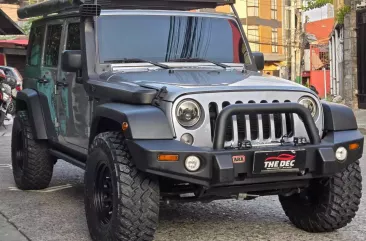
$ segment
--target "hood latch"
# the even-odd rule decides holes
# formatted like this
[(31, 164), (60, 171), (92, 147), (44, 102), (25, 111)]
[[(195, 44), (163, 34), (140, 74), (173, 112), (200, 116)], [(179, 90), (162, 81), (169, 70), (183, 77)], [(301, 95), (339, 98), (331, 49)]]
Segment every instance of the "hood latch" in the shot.
[(167, 94), (168, 93), (167, 88), (168, 87), (164, 86), (163, 87), (159, 89), (155, 97), (152, 102), (152, 105), (159, 106), (160, 106), (161, 101), (162, 101)]

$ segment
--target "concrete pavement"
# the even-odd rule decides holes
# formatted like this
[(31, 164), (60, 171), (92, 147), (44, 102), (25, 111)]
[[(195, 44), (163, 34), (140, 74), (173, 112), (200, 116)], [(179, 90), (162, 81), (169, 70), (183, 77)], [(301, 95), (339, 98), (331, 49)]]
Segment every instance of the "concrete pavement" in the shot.
[(4, 216), (0, 213), (0, 240), (5, 241), (29, 241), (17, 228), (17, 227), (13, 224)]
[[(301, 231), (293, 226), (285, 215), (278, 201), (277, 196), (269, 196), (250, 201), (241, 201), (233, 200), (217, 201), (207, 204), (197, 203), (161, 205), (160, 222), (155, 241), (240, 241), (247, 240), (253, 241), (260, 240), (281, 241), (285, 240), (344, 241), (366, 241), (366, 197), (363, 198), (356, 218), (346, 227), (335, 232), (322, 234), (313, 234)], [(4, 133), (0, 140), (0, 241), (86, 241), (90, 240), (85, 218), (83, 199), (83, 171), (62, 161), (56, 163), (50, 188), (42, 191), (20, 191), (16, 189), (12, 175), (10, 156), (10, 136), (11, 126), (6, 130), (0, 129), (0, 133)], [(366, 111), (355, 111), (359, 127), (366, 131)], [(366, 189), (366, 157), (365, 152), (360, 164), (363, 170), (363, 185)]]

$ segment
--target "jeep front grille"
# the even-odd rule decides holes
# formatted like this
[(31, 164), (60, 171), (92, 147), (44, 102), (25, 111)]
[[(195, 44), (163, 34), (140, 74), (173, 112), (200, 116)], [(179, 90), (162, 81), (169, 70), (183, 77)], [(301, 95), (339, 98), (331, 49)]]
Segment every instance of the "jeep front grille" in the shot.
[[(183, 95), (174, 101), (171, 112), (175, 134), (175, 137), (178, 142), (185, 133), (191, 134), (194, 138), (193, 146), (209, 148), (213, 147), (213, 139), (216, 120), (222, 109), (228, 105), (254, 103), (258, 104), (263, 103), (281, 103), (288, 102), (297, 103), (302, 96), (310, 94), (305, 92), (295, 91), (228, 91), (224, 92), (195, 93)], [(232, 117), (232, 121), (228, 122), (225, 135), (225, 146), (230, 146), (237, 147), (239, 141), (248, 140), (252, 142), (252, 145), (279, 145), (283, 136), (284, 142), (293, 141), (293, 137), (304, 137), (309, 140), (309, 138), (304, 124), (296, 114), (273, 113), (271, 114), (265, 114), (237, 115)], [(192, 99), (196, 101), (201, 105), (203, 116), (200, 124), (191, 128), (185, 128), (178, 123), (175, 113), (178, 103), (185, 99)], [(315, 123), (319, 131), (319, 135), (322, 136), (323, 122), (323, 115), (319, 115)], [(321, 109), (321, 104), (317, 100), (317, 104)]]
[[(294, 135), (294, 121), (293, 114), (288, 114), (274, 113), (272, 114), (253, 114), (245, 115), (243, 114), (232, 116), (232, 121), (228, 122), (225, 138), (226, 141), (225, 146), (235, 146), (240, 142), (247, 140), (251, 141), (253, 144), (274, 143), (279, 143), (282, 138), (289, 142)], [(210, 119), (211, 139), (213, 142), (216, 119), (221, 110), (231, 104), (243, 104), (242, 100), (232, 103), (225, 101), (221, 103), (211, 102), (208, 107)], [(278, 99), (271, 102), (274, 103), (279, 103)], [(258, 103), (269, 103), (263, 100)], [(257, 103), (252, 100), (247, 103)], [(290, 102), (288, 99), (284, 102)]]

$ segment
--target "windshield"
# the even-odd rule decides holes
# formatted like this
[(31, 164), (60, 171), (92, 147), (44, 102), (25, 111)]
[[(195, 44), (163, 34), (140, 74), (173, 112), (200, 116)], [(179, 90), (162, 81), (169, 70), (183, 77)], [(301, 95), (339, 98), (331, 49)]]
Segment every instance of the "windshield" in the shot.
[(224, 63), (245, 63), (250, 64), (250, 61), (240, 31), (236, 22), (231, 19), (195, 16), (142, 15), (106, 15), (100, 17), (98, 21), (98, 35), (100, 62), (103, 63), (110, 61), (132, 58), (138, 58), (158, 62), (168, 62), (176, 59), (189, 58), (199, 58)]

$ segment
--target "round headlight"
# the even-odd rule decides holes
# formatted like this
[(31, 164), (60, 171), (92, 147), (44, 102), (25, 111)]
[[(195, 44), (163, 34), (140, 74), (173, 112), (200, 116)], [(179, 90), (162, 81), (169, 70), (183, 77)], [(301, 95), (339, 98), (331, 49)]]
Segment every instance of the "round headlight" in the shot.
[(179, 124), (185, 127), (191, 127), (198, 123), (200, 119), (201, 115), (201, 109), (198, 103), (192, 100), (184, 100), (178, 104), (176, 111), (177, 121), (178, 119)]
[(306, 108), (310, 111), (311, 115), (313, 118), (317, 115), (317, 111), (318, 111), (316, 102), (311, 98), (309, 97), (304, 97), (299, 100), (299, 104), (303, 105)]

